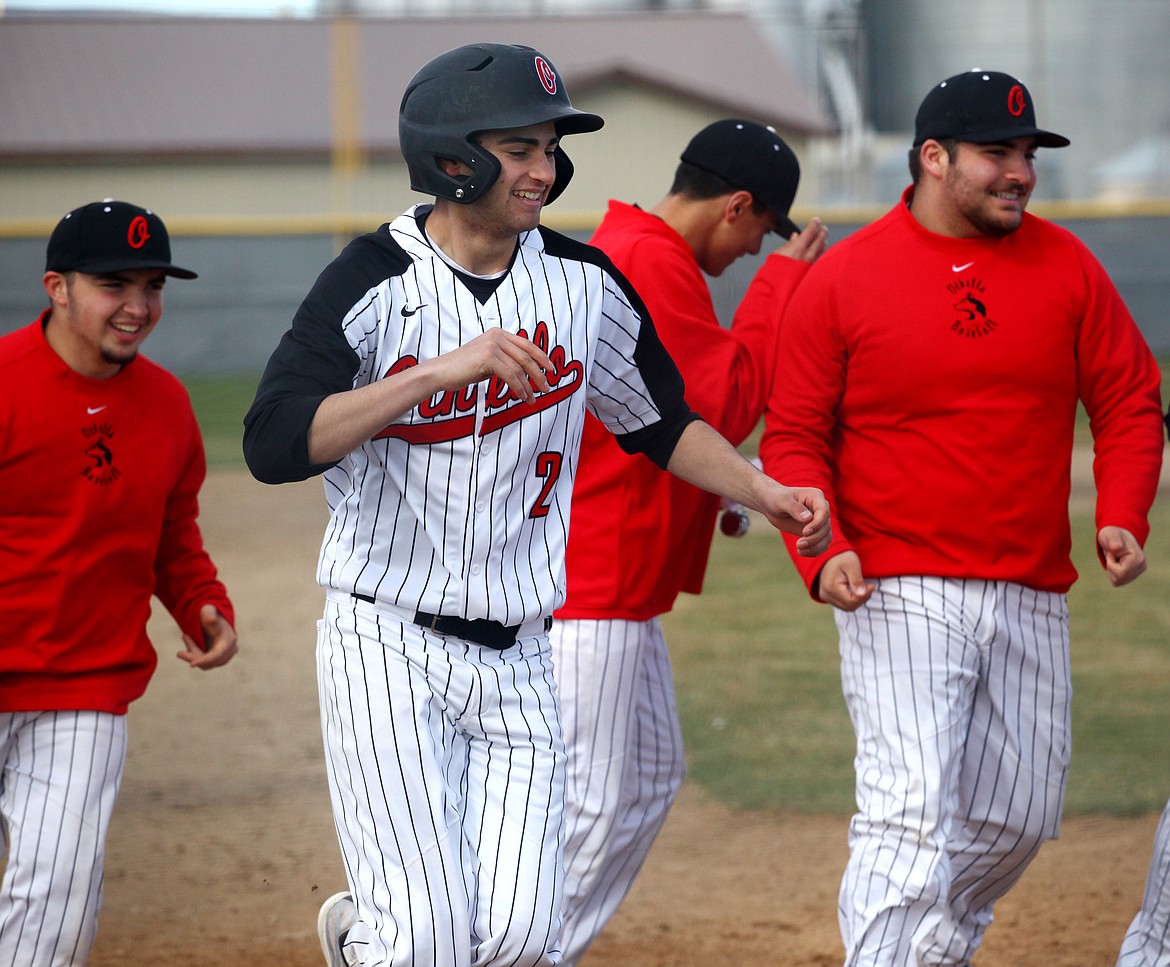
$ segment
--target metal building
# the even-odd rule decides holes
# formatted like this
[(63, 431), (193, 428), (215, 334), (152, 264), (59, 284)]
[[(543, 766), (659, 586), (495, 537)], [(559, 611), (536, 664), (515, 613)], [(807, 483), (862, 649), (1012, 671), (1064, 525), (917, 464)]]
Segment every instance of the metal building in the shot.
[(1017, 76), (1031, 89), (1041, 124), (1068, 136), (1074, 144), (1046, 160), (1047, 196), (1062, 198), (1170, 196), (1170, 56), (1170, 2), (1162, 0), (860, 0), (865, 38), (864, 90), (870, 121), (878, 132), (908, 131), (918, 103), (936, 81), (972, 67), (1002, 70)]

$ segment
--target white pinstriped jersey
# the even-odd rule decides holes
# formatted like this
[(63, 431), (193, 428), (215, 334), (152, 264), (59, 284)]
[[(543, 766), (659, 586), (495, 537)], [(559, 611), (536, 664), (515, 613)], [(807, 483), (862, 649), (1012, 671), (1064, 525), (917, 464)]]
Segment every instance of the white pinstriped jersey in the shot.
[[(513, 265), (491, 294), (481, 300), (432, 248), (418, 222), (430, 206), (419, 206), (353, 244), (323, 273), (270, 362), (246, 422), (245, 451), (256, 476), (274, 483), (323, 471), (331, 514), (316, 575), (323, 587), (368, 595), (400, 607), (514, 625), (550, 614), (564, 599), (564, 557), (571, 493), (586, 405), (631, 448), (653, 453), (662, 464), (691, 415), (682, 398), (682, 383), (627, 282), (597, 250), (542, 228), (522, 235)], [(303, 440), (289, 451), (288, 434), (303, 434), (320, 399), (332, 392), (357, 387), (457, 348), (494, 326), (525, 334), (544, 349), (555, 363), (548, 392), (531, 404), (520, 401), (499, 378), (430, 398), (330, 468), (309, 467)], [(337, 369), (321, 375), (323, 353)]]

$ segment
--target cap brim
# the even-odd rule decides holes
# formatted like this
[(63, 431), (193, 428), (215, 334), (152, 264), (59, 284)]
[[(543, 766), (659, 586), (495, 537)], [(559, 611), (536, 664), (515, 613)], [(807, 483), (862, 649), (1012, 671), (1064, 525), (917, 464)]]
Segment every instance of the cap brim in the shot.
[(778, 212), (772, 212), (775, 218), (777, 223), (776, 233), (787, 240), (794, 234), (799, 234), (803, 230), (786, 215)]
[(100, 274), (132, 270), (151, 269), (162, 269), (167, 275), (185, 279), (195, 279), (199, 276), (193, 271), (167, 263), (144, 261), (135, 261), (118, 260), (91, 263), (73, 266), (71, 270), (91, 274)]
[(605, 122), (600, 116), (584, 112), (577, 112), (554, 118), (557, 135), (563, 135), (594, 132), (602, 128)]
[[(981, 131), (976, 134), (965, 135), (959, 134), (951, 136), (954, 140), (980, 144), (986, 144), (1030, 137), (1035, 138), (1038, 146), (1052, 148), (1066, 147), (1071, 144), (1069, 139), (1056, 133), (1037, 129), (1006, 128), (992, 131)], [(939, 141), (944, 138), (934, 138)]]

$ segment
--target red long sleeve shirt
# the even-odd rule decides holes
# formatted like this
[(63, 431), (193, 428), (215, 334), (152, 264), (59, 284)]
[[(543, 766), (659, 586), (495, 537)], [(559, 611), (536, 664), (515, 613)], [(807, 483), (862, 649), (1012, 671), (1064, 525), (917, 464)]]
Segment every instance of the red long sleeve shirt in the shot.
[(42, 319), (0, 339), (0, 628), (0, 711), (91, 709), (121, 714), (144, 691), (158, 660), (146, 632), (152, 594), (157, 595), (185, 633), (201, 643), (200, 607), (209, 602), (234, 624), (233, 608), (202, 543), (197, 523), (197, 495), (206, 473), (202, 442), (185, 388), (172, 375), (141, 356), (110, 379), (93, 380), (73, 372), (46, 343)]
[[(640, 457), (626, 455), (596, 418), (587, 418), (574, 490), (567, 555), (567, 600), (556, 617), (645, 620), (670, 610), (680, 590), (699, 594), (709, 554), (719, 499), (679, 480)], [(687, 404), (733, 443), (738, 444), (758, 426), (772, 378), (782, 308), (809, 266), (774, 253), (755, 275), (729, 329), (719, 323), (705, 278), (688, 243), (664, 221), (636, 207), (613, 201), (590, 242), (605, 251), (645, 302), (661, 340), (685, 379)]]
[(810, 590), (825, 559), (850, 548), (858, 552), (865, 577), (919, 574), (1014, 581), (1041, 590), (1064, 592), (1075, 582), (1068, 511), (1071, 451), (1078, 398), (1086, 408), (1094, 435), (1098, 526), (1123, 526), (1144, 543), (1164, 449), (1158, 367), (1107, 273), (1084, 245), (1066, 230), (1028, 214), (1019, 230), (1001, 238), (954, 239), (931, 233), (918, 224), (907, 207), (910, 191), (890, 213), (834, 246), (814, 266), (791, 301), (781, 340), (785, 371), (768, 403), (760, 454), (766, 471), (789, 484), (823, 488), (834, 511), (834, 543), (822, 557), (793, 559)]

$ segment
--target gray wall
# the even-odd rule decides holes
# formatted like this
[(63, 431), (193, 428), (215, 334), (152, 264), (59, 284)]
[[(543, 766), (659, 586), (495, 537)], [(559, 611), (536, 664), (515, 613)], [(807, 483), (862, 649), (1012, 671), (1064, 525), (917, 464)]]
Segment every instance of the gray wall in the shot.
[[(176, 237), (171, 240), (176, 262), (200, 273), (198, 281), (169, 280), (165, 318), (147, 344), (146, 354), (181, 375), (259, 373), (309, 287), (337, 249), (331, 236), (293, 236), (289, 237)], [(1170, 358), (1170, 218), (1140, 218), (1068, 221), (1063, 224), (1082, 238), (1107, 267), (1155, 354)], [(27, 325), (47, 304), (40, 284), (44, 255), (44, 240), (0, 239), (0, 333)], [(736, 303), (763, 257), (742, 259), (711, 285), (721, 319), (729, 323)], [(840, 240), (858, 227), (854, 224), (831, 224), (830, 239)]]
[[(145, 354), (180, 375), (259, 373), (321, 269), (332, 259), (335, 249), (332, 236), (273, 237), (171, 237), (174, 262), (199, 273), (198, 280), (168, 279), (164, 318), (147, 343)], [(47, 305), (41, 282), (44, 266), (44, 240), (0, 239), (0, 332), (10, 331), (31, 322)]]
[[(1170, 358), (1170, 217), (1135, 217), (1131, 218), (1061, 220), (1057, 221), (1085, 242), (1109, 272), (1154, 353), (1160, 357)], [(736, 301), (762, 259), (743, 258), (711, 285), (718, 309), (725, 323), (730, 321)], [(830, 242), (842, 239), (856, 229), (858, 225), (830, 224)]]

